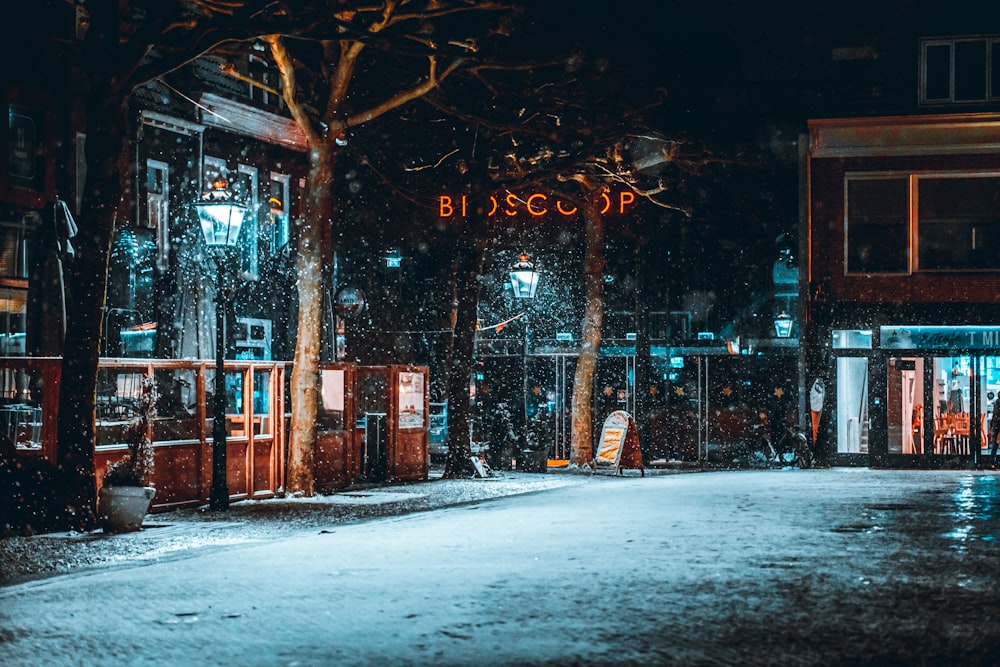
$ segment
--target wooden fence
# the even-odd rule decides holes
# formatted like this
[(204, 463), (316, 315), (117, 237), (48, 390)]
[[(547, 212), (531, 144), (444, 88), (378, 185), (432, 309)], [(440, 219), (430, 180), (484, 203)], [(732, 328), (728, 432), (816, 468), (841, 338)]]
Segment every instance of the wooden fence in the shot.
[[(359, 367), (349, 364), (321, 364), (322, 384), (314, 472), (318, 491), (333, 491), (357, 481), (396, 481), (426, 479), (428, 470), (427, 368), (406, 366)], [(215, 362), (207, 360), (100, 359), (97, 388), (95, 469), (99, 485), (106, 467), (127, 451), (124, 435), (129, 421), (133, 419), (143, 377), (154, 377), (159, 397), (149, 433), (154, 445), (154, 512), (207, 503), (210, 495), (212, 468), (213, 398), (207, 388), (214, 387)], [(263, 499), (284, 493), (287, 437), (290, 415), (288, 392), (290, 362), (225, 361), (227, 480), (231, 500)], [(9, 438), (20, 455), (41, 457), (55, 464), (57, 458), (57, 424), (61, 358), (0, 357), (0, 434)]]

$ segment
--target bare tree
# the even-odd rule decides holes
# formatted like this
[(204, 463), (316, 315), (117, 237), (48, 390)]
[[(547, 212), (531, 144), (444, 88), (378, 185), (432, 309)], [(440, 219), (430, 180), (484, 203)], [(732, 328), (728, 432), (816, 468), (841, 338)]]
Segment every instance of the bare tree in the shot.
[[(540, 56), (503, 69), (504, 79), (480, 77), (485, 89), (478, 98), (468, 94), (449, 98), (479, 100), (479, 104), (456, 106), (433, 96), (427, 99), (443, 112), (477, 127), (477, 147), (464, 158), (489, 165), (487, 184), (477, 182), (476, 188), (515, 191), (538, 186), (577, 204), (584, 240), (584, 313), (581, 324), (581, 340), (572, 393), (571, 461), (578, 465), (589, 465), (593, 459), (592, 408), (592, 387), (602, 335), (603, 318), (604, 228), (597, 202), (613, 188), (630, 190), (638, 201), (687, 213), (671, 201), (671, 180), (695, 172), (710, 158), (702, 148), (680, 136), (670, 137), (650, 129), (656, 121), (656, 111), (663, 102), (662, 91), (653, 90), (648, 96), (629, 99), (608, 95), (602, 86), (601, 67), (592, 62), (590, 72), (582, 53)], [(453, 360), (451, 383), (455, 383), (449, 395), (461, 396), (471, 371), (474, 329), (456, 329), (456, 335), (471, 338), (466, 344), (456, 344), (456, 350), (464, 353)], [(460, 460), (451, 453), (467, 453), (456, 437), (467, 439), (465, 430), (456, 435), (450, 433), (449, 467)], [(457, 307), (470, 309), (475, 315), (474, 285), (465, 288), (466, 299), (456, 300)], [(471, 226), (467, 227), (489, 235), (490, 225)]]
[[(135, 88), (177, 69), (206, 53), (266, 36), (285, 72), (285, 96), (317, 151), (311, 165), (310, 183), (330, 183), (337, 147), (347, 130), (424, 94), (462, 64), (462, 55), (476, 50), (475, 41), (434, 37), (430, 28), (435, 20), (447, 21), (466, 11), (494, 15), (501, 7), (493, 3), (435, 2), (387, 2), (376, 9), (364, 2), (317, 2), (292, 6), (278, 0), (164, 0), (140, 12), (124, 11), (118, 0), (94, 0), (84, 5), (87, 36), (69, 59), (86, 88), (85, 110), (87, 172), (78, 219), (77, 259), (70, 268), (67, 325), (59, 393), (58, 464), (62, 473), (63, 521), (69, 528), (88, 529), (95, 524), (96, 482), (94, 466), (96, 385), (110, 248), (116, 222), (126, 215), (131, 174), (128, 149), (131, 135), (127, 103)], [(297, 354), (295, 391), (298, 417), (293, 421), (293, 481), (311, 492), (311, 471), (301, 469), (313, 447), (306, 422), (314, 422), (320, 279), (323, 248), (329, 248), (332, 205), (323, 187), (309, 193), (307, 222), (298, 229), (303, 255), (299, 260), (302, 329)], [(417, 57), (426, 63), (426, 76), (415, 85), (405, 86), (363, 112), (353, 112), (349, 94), (361, 53), (376, 43), (380, 49)], [(324, 110), (315, 112), (294, 78), (305, 69), (286, 46), (290, 39), (323, 45), (312, 62), (326, 85)]]
[[(338, 159), (353, 130), (418, 99), (441, 86), (442, 81), (467, 64), (479, 48), (469, 13), (492, 19), (510, 8), (500, 3), (432, 0), (425, 2), (389, 1), (377, 4), (328, 2), (330, 26), (315, 33), (302, 33), (292, 38), (276, 32), (265, 37), (282, 77), (282, 93), (292, 115), (305, 133), (309, 148), (309, 168), (304, 216), (296, 225), (297, 256), (298, 324), (291, 386), (292, 412), (289, 440), (288, 489), (308, 495), (314, 494), (313, 467), (316, 423), (323, 287), (337, 237), (345, 231), (337, 217), (331, 188)], [(423, 63), (423, 74), (414, 74), (413, 62)], [(484, 35), (491, 23), (481, 20), (478, 28)], [(393, 79), (392, 72), (402, 73), (407, 79)]]
[(131, 176), (128, 147), (131, 137), (127, 101), (137, 86), (176, 69), (222, 43), (252, 34), (254, 22), (250, 20), (268, 2), (252, 0), (219, 13), (209, 6), (198, 12), (187, 2), (166, 0), (142, 15), (123, 12), (118, 0), (94, 0), (78, 6), (86, 12), (87, 33), (81, 45), (72, 44), (70, 61), (78, 79), (85, 82), (86, 156), (87, 170), (78, 218), (77, 257), (68, 270), (67, 323), (59, 391), (58, 445), (57, 461), (62, 477), (63, 523), (72, 528), (87, 529), (95, 524), (96, 484), (94, 465), (96, 388), (110, 248), (116, 222), (127, 214), (127, 185)]

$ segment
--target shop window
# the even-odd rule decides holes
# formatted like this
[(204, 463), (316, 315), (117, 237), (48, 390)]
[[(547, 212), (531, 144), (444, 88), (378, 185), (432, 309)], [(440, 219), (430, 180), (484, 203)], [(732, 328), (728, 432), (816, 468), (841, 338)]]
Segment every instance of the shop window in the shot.
[(909, 189), (907, 176), (872, 178), (847, 178), (847, 250), (846, 265), (847, 273), (909, 273)]
[(918, 266), (921, 271), (949, 270), (1000, 269), (1000, 176), (971, 176), (970, 177), (918, 178)]
[(28, 235), (24, 223), (0, 223), (0, 278), (21, 279), (28, 279)]
[(320, 373), (321, 386), (320, 391), (320, 400), (317, 412), (317, 425), (320, 430), (343, 430), (345, 426), (345, 404), (344, 400), (345, 394), (345, 376), (343, 370), (335, 369), (322, 369)]
[(1000, 37), (975, 37), (974, 38), (925, 40), (921, 44), (920, 57), (921, 61), (920, 100), (921, 104), (955, 104), (981, 102), (1000, 98)]
[(26, 343), (25, 339), (27, 290), (23, 289), (0, 287), (0, 356), (24, 356), (26, 352)]
[[(153, 301), (154, 266), (157, 250), (156, 241), (152, 230), (127, 227), (117, 231), (112, 244), (109, 262), (109, 272), (107, 301), (109, 306), (120, 315), (128, 315), (124, 322), (130, 326), (139, 324), (152, 316), (150, 308)], [(153, 335), (146, 332), (145, 336)]]

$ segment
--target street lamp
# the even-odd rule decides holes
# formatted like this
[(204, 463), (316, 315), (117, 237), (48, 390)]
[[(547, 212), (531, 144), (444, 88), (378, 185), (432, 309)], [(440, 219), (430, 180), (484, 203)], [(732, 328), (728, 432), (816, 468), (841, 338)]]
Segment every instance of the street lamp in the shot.
[(214, 398), (213, 432), (212, 479), (210, 494), (210, 510), (224, 510), (228, 508), (229, 500), (226, 453), (225, 384), (224, 376), (226, 295), (224, 287), (224, 262), (227, 248), (236, 244), (248, 207), (236, 201), (226, 182), (220, 179), (213, 182), (212, 190), (204, 193), (201, 199), (194, 204), (206, 243), (215, 253), (217, 271), (216, 312), (216, 364)]
[[(526, 253), (522, 253), (511, 269), (509, 275), (514, 296), (517, 300), (529, 300), (534, 299), (538, 284), (540, 274), (534, 270), (534, 266)], [(528, 377), (527, 362), (530, 331), (530, 319), (525, 316), (524, 343), (522, 362), (522, 370), (523, 414), (526, 442), (527, 444), (528, 422)], [(539, 471), (532, 470), (529, 463), (528, 472), (544, 472), (544, 468)]]
[(793, 321), (786, 311), (782, 310), (778, 316), (773, 320), (774, 327), (778, 338), (789, 338), (791, 333)]
[(520, 299), (534, 299), (540, 274), (534, 270), (534, 265), (530, 262), (528, 254), (522, 253), (519, 258), (518, 262), (514, 264), (509, 274), (512, 287), (515, 298)]

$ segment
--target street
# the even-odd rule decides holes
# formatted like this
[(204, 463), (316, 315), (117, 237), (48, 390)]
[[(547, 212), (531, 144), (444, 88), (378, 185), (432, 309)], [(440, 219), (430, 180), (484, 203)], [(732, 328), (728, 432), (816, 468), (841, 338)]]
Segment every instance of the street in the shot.
[(0, 665), (603, 665), (614, 664), (739, 665), (985, 665), (1000, 664), (1000, 503), (1000, 479), (995, 472), (838, 469), (739, 471), (639, 477), (594, 476), (567, 487), (438, 510), (336, 526), (261, 544), (205, 549), (159, 562), (99, 569), (0, 588)]

